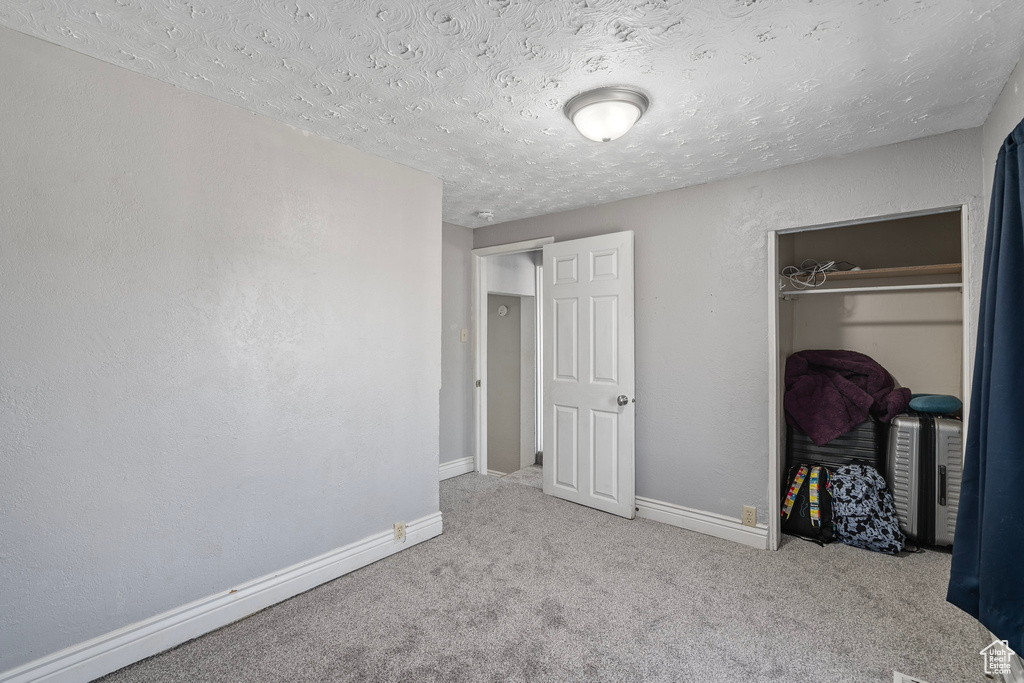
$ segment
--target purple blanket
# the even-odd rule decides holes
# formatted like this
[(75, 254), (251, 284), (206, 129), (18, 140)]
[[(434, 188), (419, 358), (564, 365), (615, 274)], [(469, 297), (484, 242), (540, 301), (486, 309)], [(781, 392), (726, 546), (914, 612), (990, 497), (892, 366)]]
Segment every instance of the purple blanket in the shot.
[(911, 390), (904, 388), (896, 388), (894, 380), (888, 371), (868, 356), (857, 352), (841, 350), (806, 350), (792, 354), (786, 363), (784, 404), (788, 423), (807, 433), (817, 445), (821, 445), (849, 431), (873, 415), (885, 423), (906, 410), (911, 397)]

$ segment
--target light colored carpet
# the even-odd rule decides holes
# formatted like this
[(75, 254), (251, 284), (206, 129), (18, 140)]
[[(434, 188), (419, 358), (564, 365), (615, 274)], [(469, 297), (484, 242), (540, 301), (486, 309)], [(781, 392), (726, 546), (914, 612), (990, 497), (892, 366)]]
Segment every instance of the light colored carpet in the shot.
[(516, 483), (534, 487), (540, 489), (543, 487), (543, 470), (541, 466), (537, 465), (533, 465), (513, 473), (509, 474), (502, 478), (504, 483)]
[(778, 552), (761, 551), (645, 520), (626, 520), (542, 495), (536, 487), (516, 483), (523, 476), (498, 478), (467, 474), (441, 483), (445, 534), (105, 678), (107, 682), (280, 681), (782, 681), (892, 681), (894, 669), (933, 683), (983, 680), (979, 650), (987, 643), (983, 629), (944, 600), (950, 555), (935, 551), (895, 558), (835, 544), (825, 548), (792, 539)]

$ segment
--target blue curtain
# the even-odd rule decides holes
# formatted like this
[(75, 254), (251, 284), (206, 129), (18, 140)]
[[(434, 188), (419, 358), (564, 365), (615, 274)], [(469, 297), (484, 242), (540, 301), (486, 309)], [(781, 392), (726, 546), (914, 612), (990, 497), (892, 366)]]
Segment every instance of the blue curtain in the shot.
[(1024, 164), (1024, 120), (1005, 141), (997, 159), (988, 226), (970, 412), (960, 504), (954, 540), (951, 573), (947, 600), (976, 618), (1018, 653), (1024, 653), (1024, 213), (1021, 169)]

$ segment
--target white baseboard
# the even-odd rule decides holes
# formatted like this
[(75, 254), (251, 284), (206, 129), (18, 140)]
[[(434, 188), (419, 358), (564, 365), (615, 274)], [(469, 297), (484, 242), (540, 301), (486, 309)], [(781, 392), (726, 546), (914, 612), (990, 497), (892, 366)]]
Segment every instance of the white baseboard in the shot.
[(443, 480), (475, 471), (475, 460), (473, 456), (467, 457), (447, 462), (441, 463), (439, 467), (439, 480)]
[(498, 477), (502, 477), (507, 476), (508, 473), (496, 471), (497, 470), (488, 469), (487, 473), (489, 476)]
[(33, 661), (0, 674), (0, 683), (26, 683), (31, 680), (49, 683), (77, 683), (89, 681), (243, 618), (260, 610), (441, 534), (443, 516), (438, 512), (407, 524), (405, 543), (396, 543), (391, 529), (251, 581), (224, 592), (201, 599)]
[(636, 500), (637, 516), (761, 549), (767, 549), (768, 531), (766, 526), (749, 527), (743, 525), (740, 519), (727, 517), (713, 513), (700, 511), (673, 504), (637, 496)]

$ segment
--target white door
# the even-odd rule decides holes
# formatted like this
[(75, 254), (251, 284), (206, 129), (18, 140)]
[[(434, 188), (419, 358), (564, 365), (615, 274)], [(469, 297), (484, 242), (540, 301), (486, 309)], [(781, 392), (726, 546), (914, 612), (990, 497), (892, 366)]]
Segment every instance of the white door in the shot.
[(627, 231), (543, 246), (543, 325), (545, 333), (543, 358), (544, 446), (543, 487), (544, 493), (629, 518), (635, 517), (634, 462), (634, 323), (633, 232)]

